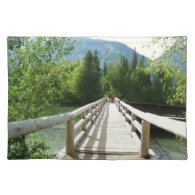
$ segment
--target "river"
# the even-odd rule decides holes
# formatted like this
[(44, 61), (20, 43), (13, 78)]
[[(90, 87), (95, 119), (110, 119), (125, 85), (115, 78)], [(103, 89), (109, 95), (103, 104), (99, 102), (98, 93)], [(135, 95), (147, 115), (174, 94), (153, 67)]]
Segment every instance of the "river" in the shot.
[[(164, 131), (157, 129), (153, 129), (151, 130), (150, 143), (150, 147), (160, 159), (173, 160), (183, 160), (187, 159), (187, 148), (186, 141), (181, 140), (174, 135), (165, 131)], [(45, 136), (48, 143), (48, 145), (52, 148), (48, 151), (51, 153), (56, 153), (65, 147), (66, 135), (66, 128), (65, 124), (60, 124), (43, 130), (39, 132), (40, 136)]]
[[(160, 129), (153, 127), (151, 128), (150, 139), (150, 147), (160, 159), (169, 160), (173, 159), (176, 160), (183, 160), (187, 159), (187, 145), (186, 141), (182, 140), (181, 140), (174, 135), (170, 133)], [(51, 149), (48, 150), (49, 153), (56, 153), (65, 147), (66, 137), (66, 127), (65, 123), (63, 124), (57, 125), (40, 131), (39, 130), (38, 135), (42, 137), (46, 137), (46, 140)], [(69, 112), (70, 111), (76, 108), (69, 108)]]

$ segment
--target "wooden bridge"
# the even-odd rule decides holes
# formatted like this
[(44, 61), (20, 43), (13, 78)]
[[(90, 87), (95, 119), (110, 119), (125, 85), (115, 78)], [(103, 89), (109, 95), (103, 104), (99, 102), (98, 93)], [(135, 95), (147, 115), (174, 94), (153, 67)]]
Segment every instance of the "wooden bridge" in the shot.
[[(111, 103), (107, 98), (103, 98), (95, 102), (91, 103), (72, 112), (46, 117), (10, 123), (8, 125), (8, 139), (10, 139), (56, 125), (63, 123), (66, 123), (66, 147), (57, 154), (56, 158), (59, 159), (137, 159), (150, 158), (156, 156), (153, 151), (149, 148), (150, 142), (150, 123), (164, 130), (186, 139), (186, 123), (184, 122), (173, 120), (166, 117), (155, 115), (150, 113), (146, 113), (136, 109), (115, 97), (114, 103)], [(75, 124), (75, 118), (81, 114), (81, 119)], [(76, 136), (73, 135), (80, 130), (80, 133)]]

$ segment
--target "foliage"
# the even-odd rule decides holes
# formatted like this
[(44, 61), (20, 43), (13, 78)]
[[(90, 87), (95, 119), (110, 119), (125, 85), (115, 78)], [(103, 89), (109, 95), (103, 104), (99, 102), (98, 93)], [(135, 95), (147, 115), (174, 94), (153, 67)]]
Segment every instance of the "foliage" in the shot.
[(92, 51), (88, 51), (83, 60), (83, 64), (76, 69), (75, 68), (74, 76), (72, 84), (73, 88), (73, 93), (76, 96), (78, 101), (82, 104), (88, 103), (96, 100), (100, 98), (101, 94), (101, 81), (100, 79), (101, 75), (99, 63), (99, 60), (97, 56), (97, 54), (95, 51), (94, 55), (90, 52)]
[[(42, 37), (30, 38), (8, 37), (8, 94), (8, 120), (9, 122), (23, 119), (34, 118), (42, 111), (59, 100), (63, 99), (64, 89), (63, 85), (68, 77), (67, 72), (72, 70), (70, 66), (65, 67), (61, 65), (63, 59), (74, 47), (76, 43), (76, 40), (69, 38)], [(9, 141), (8, 157), (14, 158), (13, 153), (17, 153), (15, 158), (25, 158), (31, 156), (37, 158), (40, 154), (40, 152), (46, 149), (44, 140), (39, 141), (32, 141), (31, 148), (26, 142), (26, 136), (21, 136), (23, 137)]]
[(54, 158), (54, 155), (48, 153), (47, 151), (49, 148), (49, 146), (47, 144), (46, 139), (47, 138), (38, 136), (38, 133), (34, 133), (34, 134), (27, 137), (29, 138), (25, 141), (26, 143), (27, 144), (22, 143), (24, 142), (24, 136), (18, 137), (14, 139), (9, 140), (8, 147), (8, 159), (42, 159), (46, 158), (46, 159), (50, 158)]
[(106, 77), (107, 82), (108, 81), (110, 89), (110, 94), (113, 94), (118, 97), (123, 99), (127, 99), (133, 101), (149, 101), (149, 93), (151, 85), (150, 78), (150, 74), (149, 69), (145, 67), (145, 63), (142, 57), (134, 66), (133, 70), (131, 65), (125, 57), (121, 57), (120, 61), (118, 60), (116, 64), (110, 63), (108, 69)]
[(182, 66), (179, 66), (179, 64), (175, 64), (173, 60), (174, 55), (177, 54), (182, 54), (182, 61), (186, 63), (186, 48), (187, 42), (186, 37), (164, 37), (162, 38), (158, 37), (160, 38), (154, 38), (153, 43), (155, 44), (159, 44), (163, 49), (164, 47), (164, 55), (159, 59), (158, 59), (151, 61), (150, 65), (153, 75), (157, 77), (158, 83), (157, 85), (154, 84), (157, 88), (159, 85), (162, 91), (161, 94), (164, 96), (163, 101), (163, 103), (172, 104), (172, 105), (185, 104), (186, 102), (186, 73)]
[[(110, 62), (108, 66), (107, 72), (103, 79), (104, 93), (108, 94), (112, 94), (120, 98), (129, 100), (130, 101), (159, 103), (175, 105), (182, 104), (186, 104), (186, 74), (184, 68), (178, 64), (175, 64), (173, 58), (175, 55), (177, 53), (183, 56), (183, 61), (186, 62), (186, 37), (173, 37), (169, 38), (166, 37), (162, 38), (158, 38), (154, 39), (153, 44), (160, 44), (160, 46), (164, 48), (164, 55), (159, 59), (153, 60), (149, 60), (146, 67), (143, 57), (137, 60), (136, 53), (133, 51), (130, 62), (122, 56), (120, 61), (119, 59), (114, 63)], [(104, 86), (108, 83), (107, 87)]]
[(63, 68), (65, 67), (56, 62), (58, 62), (73, 49), (76, 42), (68, 38), (55, 38), (53, 37), (49, 38), (45, 37), (29, 38), (22, 38), (23, 44), (21, 47), (10, 45), (12, 39), (10, 36), (8, 39), (8, 48), (14, 48), (13, 51), (8, 53), (8, 60), (9, 64), (8, 69), (9, 105), (9, 109), (8, 120), (13, 121), (17, 119), (24, 119), (36, 117), (39, 112), (47, 107), (57, 101), (57, 97), (61, 95), (61, 89), (67, 76), (66, 70), (70, 67)]
[(132, 68), (130, 69), (135, 70), (137, 63), (137, 55), (135, 50), (133, 50), (131, 57), (131, 63), (130, 61), (131, 67)]

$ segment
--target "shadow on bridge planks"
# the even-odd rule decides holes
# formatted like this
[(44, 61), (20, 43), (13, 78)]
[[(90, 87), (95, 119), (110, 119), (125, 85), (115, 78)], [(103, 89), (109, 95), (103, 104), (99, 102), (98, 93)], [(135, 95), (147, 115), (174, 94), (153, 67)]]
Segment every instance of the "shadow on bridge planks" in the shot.
[[(107, 103), (104, 107), (100, 114), (100, 116), (94, 121), (95, 127), (93, 132), (91, 136), (97, 138), (98, 133), (101, 125), (103, 122), (107, 122), (109, 117), (109, 109), (110, 103)], [(104, 131), (100, 131), (100, 136), (99, 140), (103, 140), (103, 142), (99, 142), (97, 148), (97, 149), (106, 148), (107, 132), (107, 126), (105, 127), (104, 125)], [(94, 145), (96, 140), (97, 142), (98, 140), (96, 139), (90, 139), (86, 145), (86, 147), (90, 147)], [(104, 160), (106, 159), (106, 155), (97, 154), (98, 156), (97, 160)], [(88, 160), (92, 159), (93, 155), (85, 154), (85, 157), (84, 155), (83, 159)]]

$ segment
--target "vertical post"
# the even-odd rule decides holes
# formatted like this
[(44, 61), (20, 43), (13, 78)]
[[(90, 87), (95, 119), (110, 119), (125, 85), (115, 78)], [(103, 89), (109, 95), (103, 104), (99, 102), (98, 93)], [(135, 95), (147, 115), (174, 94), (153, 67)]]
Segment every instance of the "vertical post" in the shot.
[(92, 122), (93, 122), (93, 118), (92, 107), (89, 108), (89, 113), (91, 113), (90, 119), (88, 119)]
[(100, 110), (101, 104), (99, 103), (97, 104), (98, 108), (98, 112), (100, 112)]
[(96, 119), (96, 114), (97, 112), (96, 107), (97, 109), (97, 104), (95, 104), (94, 109), (94, 115)]
[[(122, 104), (122, 109), (125, 110), (124, 104), (123, 106)], [(122, 115), (125, 116), (125, 113), (122, 112)]]
[(86, 130), (86, 112), (85, 111), (81, 114), (81, 118), (85, 120), (84, 124), (82, 126), (82, 130)]
[(70, 119), (72, 120), (68, 120), (66, 124), (67, 124), (66, 143), (66, 153), (69, 154), (74, 154), (74, 119)]
[(132, 116), (131, 127), (131, 132), (134, 132), (136, 129), (137, 128), (133, 125), (133, 121), (137, 119), (137, 116), (133, 113), (132, 112)]
[(148, 157), (148, 153), (150, 141), (150, 123), (144, 120), (142, 120), (142, 128), (141, 143), (141, 156), (144, 157)]
[(124, 113), (125, 117), (125, 121), (128, 122), (128, 118), (126, 116), (127, 112), (127, 108), (125, 106), (125, 115)]
[(103, 100), (100, 104), (100, 113), (103, 107), (104, 102)]
[(98, 104), (94, 105), (97, 107), (95, 107), (96, 109), (96, 116), (97, 118), (98, 108)]
[(121, 112), (120, 105), (120, 99), (119, 102), (119, 112)]

